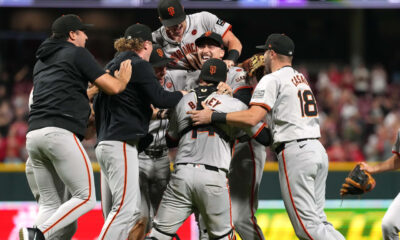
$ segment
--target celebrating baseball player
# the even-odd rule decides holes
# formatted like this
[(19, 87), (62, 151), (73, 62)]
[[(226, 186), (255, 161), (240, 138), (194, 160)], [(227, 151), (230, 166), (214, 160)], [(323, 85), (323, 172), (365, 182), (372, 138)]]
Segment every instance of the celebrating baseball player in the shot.
[(242, 46), (240, 42), (232, 32), (230, 24), (220, 19), (216, 16), (208, 12), (202, 12), (190, 15), (186, 15), (183, 7), (179, 0), (160, 0), (158, 7), (159, 18), (163, 26), (153, 32), (153, 40), (162, 46), (167, 56), (174, 59), (173, 63), (169, 64), (170, 68), (189, 70), (201, 69), (201, 65), (198, 58), (195, 40), (207, 31), (212, 31), (221, 35), (223, 40), (224, 46), (228, 47), (228, 53), (225, 61), (228, 67), (236, 64), (242, 50)]
[[(86, 92), (88, 82), (92, 82), (104, 91), (110, 94), (116, 94), (124, 90), (131, 76), (131, 68), (130, 61), (122, 62), (120, 71), (116, 73), (116, 79), (104, 71), (85, 47), (87, 36), (85, 31), (90, 26), (83, 23), (78, 16), (70, 14), (57, 18), (52, 25), (52, 36), (41, 44), (36, 54), (38, 59), (35, 65), (33, 73), (33, 102), (29, 116), (27, 139), (26, 145), (33, 166), (33, 170), (40, 197), (40, 204), (39, 213), (35, 222), (35, 228), (21, 228), (20, 233), (20, 239), (52, 239), (56, 232), (72, 223), (96, 205), (93, 173), (91, 163), (80, 141), (84, 135), (91, 110)], [(64, 203), (57, 192), (56, 182), (61, 179), (73, 197)]]
[[(112, 240), (121, 239), (126, 240), (129, 232), (139, 217), (139, 208), (140, 200), (138, 155), (137, 146), (140, 139), (147, 135), (149, 122), (153, 112), (150, 106), (152, 104), (158, 107), (170, 108), (176, 105), (182, 97), (184, 92), (169, 92), (164, 90), (155, 76), (151, 64), (148, 62), (153, 49), (150, 28), (142, 24), (134, 24), (125, 30), (125, 36), (115, 41), (114, 46), (118, 52), (117, 56), (106, 66), (112, 72), (116, 70), (123, 61), (130, 59), (132, 64), (132, 77), (125, 90), (119, 94), (112, 96), (108, 96), (104, 94), (98, 95), (95, 101), (95, 113), (100, 115), (96, 124), (98, 131), (98, 144), (96, 148), (96, 154), (107, 184), (112, 196), (105, 199), (112, 199), (112, 204), (98, 239), (108, 239)], [(107, 202), (104, 206), (111, 206)]]
[[(258, 191), (262, 176), (266, 157), (265, 146), (244, 136), (240, 141), (236, 139), (233, 149), (232, 159), (229, 171), (229, 181), (232, 206), (232, 214), (236, 232), (240, 235), (242, 239), (264, 239), (263, 233), (258, 225), (254, 214), (257, 210), (258, 200)], [(225, 53), (221, 35), (213, 32), (207, 32), (194, 41), (196, 43), (201, 64), (212, 58), (222, 59)], [(243, 68), (235, 67), (230, 67), (228, 70), (226, 84), (232, 89), (233, 97), (239, 99), (248, 106), (253, 88), (248, 83), (246, 73)], [(208, 239), (208, 234), (204, 233), (207, 231), (200, 215), (200, 234), (202, 239)], [(192, 78), (188, 82), (194, 86), (199, 83)]]
[[(227, 177), (231, 156), (229, 140), (238, 134), (239, 129), (226, 126), (203, 125), (193, 128), (187, 111), (201, 107), (202, 100), (206, 100), (208, 106), (217, 111), (227, 112), (236, 111), (248, 108), (242, 102), (227, 95), (220, 95), (215, 92), (217, 84), (226, 80), (227, 66), (221, 59), (210, 59), (203, 66), (200, 76), (200, 86), (183, 98), (175, 109), (170, 120), (170, 125), (167, 136), (167, 143), (170, 148), (179, 146), (175, 162), (175, 169), (159, 206), (149, 237), (160, 240), (174, 237), (177, 230), (187, 217), (196, 209), (203, 217), (210, 239), (234, 239), (234, 235), (229, 196), (229, 187)], [(262, 124), (255, 135), (265, 139), (266, 132)]]
[[(399, 239), (400, 220), (397, 214), (400, 212), (400, 194), (398, 194), (389, 207), (382, 220), (382, 232), (384, 240), (395, 240)], [(397, 133), (397, 137), (395, 142), (392, 148), (393, 155), (385, 161), (378, 164), (372, 166), (364, 162), (361, 163), (361, 169), (362, 169), (372, 174), (374, 174), (394, 170), (400, 168), (400, 128)]]
[(345, 238), (328, 222), (324, 212), (325, 196), (325, 184), (328, 171), (328, 159), (325, 149), (318, 140), (320, 134), (317, 105), (314, 96), (306, 79), (303, 75), (292, 68), (292, 61), (294, 50), (294, 43), (288, 36), (281, 34), (270, 34), (264, 46), (258, 47), (265, 50), (265, 67), (268, 74), (261, 79), (254, 92), (250, 103), (251, 107), (248, 110), (230, 113), (223, 113), (213, 112), (207, 108), (201, 111), (193, 110), (189, 112), (195, 126), (211, 123), (225, 123), (238, 126), (253, 126), (267, 116), (268, 125), (273, 135), (273, 148), (278, 156), (280, 185), (285, 206), (297, 237), (301, 239), (336, 240)]
[[(148, 147), (139, 153), (139, 177), (141, 200), (141, 219), (137, 222), (130, 235), (129, 240), (133, 240), (144, 239), (145, 233), (149, 231), (151, 227), (151, 221), (156, 211), (168, 182), (170, 174), (170, 162), (167, 155), (168, 151), (165, 138), (165, 134), (168, 124), (168, 120), (165, 114), (167, 110), (156, 109), (155, 114), (155, 119), (150, 122), (149, 131), (153, 140)], [(159, 82), (163, 87), (166, 73), (166, 64), (172, 61), (172, 59), (166, 57), (160, 45), (154, 44), (150, 58), (150, 62), (152, 65)]]

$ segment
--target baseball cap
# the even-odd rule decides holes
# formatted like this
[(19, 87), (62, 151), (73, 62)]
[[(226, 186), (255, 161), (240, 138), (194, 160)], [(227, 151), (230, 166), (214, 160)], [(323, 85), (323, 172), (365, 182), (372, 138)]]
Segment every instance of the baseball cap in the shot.
[(137, 23), (128, 27), (125, 32), (124, 37), (127, 39), (131, 39), (136, 38), (141, 39), (144, 41), (152, 41), (152, 33), (151, 29), (147, 26), (146, 25)]
[(63, 33), (67, 34), (71, 31), (81, 30), (84, 31), (88, 29), (94, 25), (92, 24), (84, 24), (80, 18), (79, 16), (72, 14), (68, 14), (60, 17), (55, 20), (52, 25), (52, 32), (55, 33)]
[(294, 42), (287, 35), (275, 33), (274, 34), (270, 34), (267, 39), (265, 45), (256, 46), (256, 48), (266, 50), (274, 50), (276, 53), (288, 56), (293, 56), (294, 52), (294, 47), (295, 49)]
[(226, 64), (222, 60), (214, 58), (208, 60), (203, 64), (199, 78), (206, 82), (213, 83), (225, 82), (227, 77), (227, 68)]
[(165, 65), (172, 61), (174, 60), (171, 58), (167, 58), (162, 48), (159, 44), (153, 44), (153, 50), (150, 57), (150, 61), (149, 61), (152, 65), (154, 67), (160, 67), (167, 66)]
[(207, 31), (207, 32), (203, 34), (198, 38), (195, 40), (195, 44), (198, 46), (202, 44), (205, 40), (210, 39), (216, 42), (217, 46), (221, 47), (221, 48), (225, 47), (223, 45), (223, 41), (221, 35), (220, 35), (216, 33), (211, 31)]
[(179, 0), (160, 0), (158, 4), (158, 12), (161, 22), (165, 27), (169, 27), (180, 24), (181, 23), (185, 20), (186, 16), (183, 6), (180, 2)]

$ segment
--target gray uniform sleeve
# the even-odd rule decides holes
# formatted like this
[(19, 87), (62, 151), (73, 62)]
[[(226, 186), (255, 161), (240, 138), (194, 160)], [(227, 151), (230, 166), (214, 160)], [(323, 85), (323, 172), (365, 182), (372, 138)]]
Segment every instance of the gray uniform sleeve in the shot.
[(223, 37), (227, 31), (228, 31), (231, 29), (231, 25), (223, 20), (220, 19), (215, 15), (211, 13), (204, 11), (197, 14), (200, 16), (201, 16), (204, 29), (208, 29), (219, 34)]

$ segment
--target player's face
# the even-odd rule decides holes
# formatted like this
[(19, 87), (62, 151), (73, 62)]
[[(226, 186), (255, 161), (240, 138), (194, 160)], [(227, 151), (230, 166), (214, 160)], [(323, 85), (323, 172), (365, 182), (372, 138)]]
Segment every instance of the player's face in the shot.
[(181, 38), (182, 38), (183, 34), (186, 29), (186, 20), (181, 23), (170, 27), (165, 27), (166, 30), (170, 38), (171, 37), (172, 39)]
[(154, 69), (156, 77), (159, 81), (162, 86), (164, 85), (165, 78), (166, 72), (166, 66), (162, 66), (164, 67), (154, 67)]
[(271, 50), (267, 50), (267, 52), (266, 50), (264, 54), (265, 70), (265, 74), (267, 74), (271, 73)]
[(205, 42), (198, 46), (197, 47), (197, 51), (200, 59), (203, 65), (207, 60), (208, 60), (212, 58), (222, 59), (224, 55), (225, 52), (224, 51), (221, 47), (215, 45), (215, 43), (211, 42)]
[(78, 30), (74, 32), (70, 32), (70, 37), (73, 41), (74, 45), (75, 45), (79, 47), (85, 47), (86, 41), (88, 38), (85, 32), (80, 30)]

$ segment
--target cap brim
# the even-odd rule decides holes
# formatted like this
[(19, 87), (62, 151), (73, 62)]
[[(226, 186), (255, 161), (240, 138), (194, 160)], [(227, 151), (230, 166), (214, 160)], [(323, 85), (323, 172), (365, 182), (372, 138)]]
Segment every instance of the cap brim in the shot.
[(168, 19), (162, 20), (161, 19), (161, 24), (162, 22), (163, 26), (168, 27), (174, 26), (179, 24), (183, 22), (186, 18), (186, 14), (183, 15), (175, 18)]
[(201, 45), (201, 41), (202, 42), (209, 39), (210, 40), (216, 44), (214, 45), (222, 48), (225, 46), (221, 45), (220, 44), (217, 40), (213, 39), (215, 38), (210, 37), (202, 36), (204, 37), (200, 37), (195, 40), (195, 42), (196, 46)]
[(255, 47), (258, 49), (266, 50), (267, 48), (267, 46), (263, 45), (259, 45)]
[(165, 66), (169, 63), (173, 61), (173, 59), (171, 58), (165, 58), (161, 60), (154, 63), (152, 63), (150, 64), (154, 67), (161, 67)]
[(95, 25), (93, 24), (82, 24), (82, 28), (81, 26), (80, 30), (87, 30), (93, 27)]

